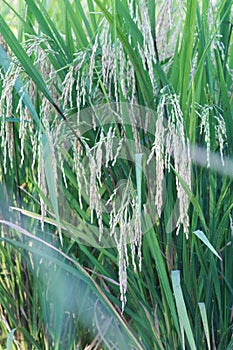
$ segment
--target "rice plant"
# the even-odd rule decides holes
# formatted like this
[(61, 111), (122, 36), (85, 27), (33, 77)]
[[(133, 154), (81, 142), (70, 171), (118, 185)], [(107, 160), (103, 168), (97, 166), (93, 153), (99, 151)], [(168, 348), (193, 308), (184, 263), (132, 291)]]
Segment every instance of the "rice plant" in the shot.
[(1, 263), (0, 286), (0, 343), (2, 349), (209, 349), (232, 349), (233, 294), (232, 253), (233, 227), (232, 169), (233, 123), (232, 75), (233, 66), (232, 25), (232, 0), (190, 0), (184, 1), (124, 0), (50, 1), (22, 0), (17, 3), (2, 0), (0, 19), (0, 183), (1, 195), (0, 218), (1, 235), (0, 254)]

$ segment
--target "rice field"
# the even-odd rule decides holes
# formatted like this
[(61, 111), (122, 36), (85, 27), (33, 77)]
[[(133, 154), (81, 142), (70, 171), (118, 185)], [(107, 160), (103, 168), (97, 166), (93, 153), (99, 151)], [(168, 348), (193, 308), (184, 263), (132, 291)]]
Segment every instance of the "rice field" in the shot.
[(142, 0), (74, 0), (42, 1), (32, 0), (8, 1), (2, 0), (0, 18), (0, 286), (0, 349), (54, 349), (185, 350), (233, 350), (233, 214), (233, 89), (232, 0), (170, 0), (166, 1)]

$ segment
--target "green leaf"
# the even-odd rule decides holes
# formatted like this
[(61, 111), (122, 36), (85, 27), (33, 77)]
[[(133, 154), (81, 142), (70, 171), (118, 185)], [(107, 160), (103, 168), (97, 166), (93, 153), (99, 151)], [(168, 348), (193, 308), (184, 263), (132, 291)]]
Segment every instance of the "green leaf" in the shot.
[(195, 28), (196, 10), (196, 0), (187, 0), (187, 7), (186, 16), (182, 40), (180, 57), (179, 68), (179, 78), (178, 93), (181, 93), (181, 104), (182, 110), (184, 113), (187, 101), (187, 96), (189, 88), (190, 73), (192, 56), (193, 50), (193, 41)]
[[(169, 308), (171, 313), (171, 317), (174, 323), (175, 328), (179, 335), (180, 339), (181, 339), (179, 326), (177, 314), (175, 307), (174, 301), (170, 285), (170, 281), (169, 281), (164, 261), (159, 244), (156, 234), (153, 229), (149, 229), (151, 230), (146, 234), (146, 238), (148, 242), (149, 248), (151, 252), (151, 254), (155, 262), (158, 275), (163, 293), (166, 297), (167, 304)], [(151, 223), (149, 222), (147, 223), (148, 227), (151, 227)], [(149, 217), (148, 220), (150, 220)]]
[(7, 345), (6, 343), (7, 347), (7, 350), (13, 350), (14, 334), (16, 330), (16, 328), (15, 328), (11, 330), (8, 336), (7, 341)]
[(182, 291), (180, 283), (180, 271), (176, 270), (172, 270), (172, 283), (176, 304), (179, 318), (181, 326), (184, 328), (189, 343), (192, 350), (196, 350), (197, 349), (195, 343), (192, 330), (190, 324), (186, 307), (184, 300)]
[(27, 55), (21, 44), (18, 41), (10, 28), (5, 21), (1, 15), (0, 16), (0, 31), (2, 34), (5, 40), (15, 55), (18, 59), (25, 71), (31, 78), (35, 83), (37, 87), (52, 104), (53, 100), (45, 83), (41, 75), (37, 69), (34, 66), (32, 61)]
[(210, 339), (210, 337), (208, 323), (206, 310), (205, 303), (199, 302), (198, 304), (200, 311), (203, 324), (204, 330), (206, 336), (208, 348), (208, 350), (211, 350)]
[(225, 120), (225, 122), (227, 126), (226, 130), (227, 134), (227, 138), (229, 146), (229, 152), (232, 156), (233, 154), (233, 146), (232, 148), (233, 142), (233, 117), (231, 112), (230, 101), (228, 94), (226, 82), (225, 82), (223, 69), (219, 52), (216, 48), (215, 53), (217, 66), (220, 85), (220, 90), (222, 98), (223, 116)]
[(193, 232), (207, 247), (211, 250), (213, 254), (215, 254), (222, 262), (222, 259), (218, 254), (207, 238), (203, 232), (199, 230), (197, 230)]
[(76, 36), (76, 37), (78, 44), (79, 47), (85, 47), (85, 48), (89, 46), (89, 41), (88, 43), (87, 37), (83, 28), (82, 23), (82, 18), (79, 13), (76, 13), (68, 0), (64, 0), (64, 3), (66, 7), (67, 11), (67, 13), (72, 24), (72, 28)]
[(205, 223), (205, 218), (201, 207), (197, 199), (189, 188), (189, 187), (187, 184), (179, 174), (177, 173), (172, 165), (170, 165), (177, 177), (182, 186), (186, 193), (189, 198), (190, 202), (192, 203), (195, 210), (199, 216), (200, 220), (206, 230), (207, 227), (206, 222)]
[(86, 15), (83, 9), (83, 5), (80, 0), (75, 0), (75, 4), (77, 11), (77, 13), (81, 16), (82, 20), (85, 25), (86, 29), (90, 39), (92, 40), (93, 38), (93, 33), (91, 27), (89, 23), (89, 20)]

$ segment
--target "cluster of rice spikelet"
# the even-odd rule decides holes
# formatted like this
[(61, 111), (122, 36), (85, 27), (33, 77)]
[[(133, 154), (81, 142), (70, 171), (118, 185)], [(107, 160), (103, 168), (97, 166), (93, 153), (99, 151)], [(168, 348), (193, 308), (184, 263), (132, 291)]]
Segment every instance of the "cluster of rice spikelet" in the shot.
[(201, 134), (204, 134), (204, 139), (206, 143), (207, 153), (207, 167), (210, 168), (210, 159), (211, 143), (210, 126), (213, 119), (214, 123), (215, 139), (218, 144), (222, 163), (224, 167), (224, 147), (226, 144), (227, 137), (226, 132), (226, 125), (221, 111), (215, 106), (211, 105), (199, 106), (198, 104), (196, 111), (200, 119), (200, 128)]
[[(132, 255), (132, 264), (136, 273), (136, 265), (135, 261), (136, 249), (137, 247), (137, 253), (139, 264), (139, 269), (141, 269), (141, 254), (142, 234), (140, 216), (138, 205), (138, 200), (130, 180), (125, 183), (121, 183), (118, 188), (115, 189), (108, 202), (112, 208), (110, 214), (110, 236), (114, 237), (118, 251), (119, 278), (122, 307), (122, 312), (123, 312), (127, 300), (126, 296), (127, 286), (127, 268), (129, 264), (128, 251), (128, 245), (130, 242), (130, 246)], [(118, 202), (116, 199), (119, 192), (123, 194), (118, 197)]]
[[(155, 171), (156, 175), (156, 186), (155, 205), (156, 205), (159, 217), (161, 217), (161, 214), (163, 202), (163, 182), (165, 170), (170, 171), (171, 159), (173, 159), (173, 166), (175, 170), (191, 189), (191, 160), (188, 140), (185, 136), (183, 119), (183, 115), (180, 107), (178, 95), (174, 94), (169, 94), (164, 91), (157, 109), (157, 117), (155, 133), (155, 140), (149, 157), (147, 162), (148, 164), (155, 154), (156, 160), (156, 167)], [(176, 178), (176, 184), (177, 194), (179, 201), (179, 218), (177, 224), (177, 235), (180, 229), (180, 225), (182, 224), (187, 238), (189, 233), (189, 217), (188, 215), (189, 199), (177, 176)]]

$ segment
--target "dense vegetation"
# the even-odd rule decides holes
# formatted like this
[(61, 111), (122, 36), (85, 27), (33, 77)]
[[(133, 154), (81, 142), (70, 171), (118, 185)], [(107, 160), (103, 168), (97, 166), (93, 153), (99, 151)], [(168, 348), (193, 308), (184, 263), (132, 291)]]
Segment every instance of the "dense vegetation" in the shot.
[(49, 1), (29, 0), (14, 2), (1, 0), (0, 29), (0, 228), (0, 344), (2, 349), (168, 349), (208, 349), (233, 350), (232, 326), (233, 316), (233, 221), (232, 217), (233, 203), (232, 181), (233, 165), (233, 92), (232, 0), (193, 0), (181, 1), (125, 0)]

